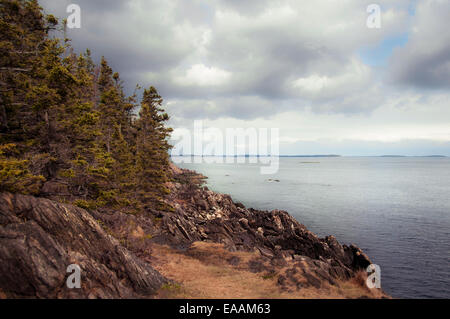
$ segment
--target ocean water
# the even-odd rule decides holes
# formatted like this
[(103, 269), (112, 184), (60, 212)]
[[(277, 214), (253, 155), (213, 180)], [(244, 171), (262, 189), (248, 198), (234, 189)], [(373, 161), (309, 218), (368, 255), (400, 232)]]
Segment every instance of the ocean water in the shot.
[(279, 172), (274, 175), (260, 175), (260, 164), (177, 164), (182, 167), (195, 170), (209, 177), (208, 186), (214, 191), (230, 194), (235, 201), (240, 201), (248, 207), (265, 210), (280, 209), (287, 211), (319, 236), (333, 235), (343, 244), (355, 243), (367, 253), (373, 262), (381, 267), (381, 283), (384, 290), (395, 298), (450, 298), (450, 158), (404, 157), (339, 157), (335, 158), (280, 158)]

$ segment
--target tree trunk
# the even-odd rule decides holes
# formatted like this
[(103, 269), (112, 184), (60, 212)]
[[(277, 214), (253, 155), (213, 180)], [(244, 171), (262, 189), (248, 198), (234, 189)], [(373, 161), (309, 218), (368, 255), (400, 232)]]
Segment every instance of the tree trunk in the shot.
[(8, 130), (8, 122), (5, 105), (4, 106), (3, 102), (2, 100), (0, 111), (0, 129), (3, 130)]

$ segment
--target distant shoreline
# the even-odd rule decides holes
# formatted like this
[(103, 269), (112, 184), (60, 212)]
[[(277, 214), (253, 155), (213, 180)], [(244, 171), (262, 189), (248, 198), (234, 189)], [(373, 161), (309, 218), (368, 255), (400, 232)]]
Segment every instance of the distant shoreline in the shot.
[(228, 155), (173, 155), (170, 157), (221, 157), (226, 158), (247, 157), (245, 158), (254, 157), (288, 157), (301, 158), (328, 157), (343, 157), (340, 155), (277, 155), (232, 155), (234, 156)]
[(232, 156), (226, 155), (173, 155), (170, 157), (203, 157), (232, 158), (243, 157), (247, 158), (254, 157), (269, 157), (292, 158), (334, 158), (347, 157), (345, 158), (352, 157), (366, 157), (371, 158), (375, 157), (384, 158), (449, 158), (449, 156), (443, 155), (348, 155), (350, 156), (344, 155), (281, 155), (277, 156), (273, 155), (236, 155)]

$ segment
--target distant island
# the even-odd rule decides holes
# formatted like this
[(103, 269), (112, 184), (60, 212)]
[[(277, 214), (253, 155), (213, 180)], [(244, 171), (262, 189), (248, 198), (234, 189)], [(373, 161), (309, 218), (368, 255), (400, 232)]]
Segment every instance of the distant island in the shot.
[(442, 155), (432, 155), (416, 156), (399, 155), (383, 155), (379, 157), (395, 157), (393, 158), (400, 157), (431, 157), (435, 158), (433, 157), (440, 158), (445, 158), (448, 156)]
[(288, 157), (305, 158), (318, 158), (335, 157), (343, 157), (340, 155), (330, 154), (328, 155), (282, 155), (279, 157)]

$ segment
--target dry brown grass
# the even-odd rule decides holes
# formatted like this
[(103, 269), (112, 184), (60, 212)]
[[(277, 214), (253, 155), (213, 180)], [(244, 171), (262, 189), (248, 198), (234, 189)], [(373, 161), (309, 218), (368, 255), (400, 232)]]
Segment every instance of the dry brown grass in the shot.
[[(264, 270), (256, 273), (254, 267), (249, 266), (249, 261), (258, 262), (262, 261), (259, 253), (237, 252), (228, 252), (222, 245), (209, 243), (194, 243), (190, 249), (184, 252), (178, 251), (165, 246), (154, 245), (152, 252), (153, 266), (165, 276), (174, 282), (161, 288), (159, 294), (159, 298), (189, 298), (210, 299), (214, 298), (237, 299), (292, 299), (361, 298), (379, 298), (383, 296), (382, 292), (368, 289), (365, 285), (365, 281), (363, 272), (348, 282), (339, 282), (337, 286), (322, 283), (320, 288), (309, 287), (298, 289), (294, 286), (283, 289), (277, 284), (279, 275), (284, 274), (288, 267), (274, 267), (263, 263)], [(301, 275), (297, 277), (302, 282)]]

